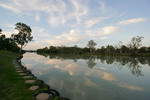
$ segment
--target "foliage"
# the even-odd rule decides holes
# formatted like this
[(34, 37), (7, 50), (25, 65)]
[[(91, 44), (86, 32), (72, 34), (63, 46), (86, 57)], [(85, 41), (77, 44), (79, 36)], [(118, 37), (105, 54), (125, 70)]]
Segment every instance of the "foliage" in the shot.
[(19, 48), (20, 49), (15, 42), (11, 41), (13, 40), (9, 38), (6, 38), (4, 34), (1, 34), (0, 39), (0, 50), (7, 50), (15, 52), (19, 52)]
[(2, 34), (2, 29), (0, 27), (0, 34)]
[[(122, 45), (124, 44), (120, 41), (117, 45), (113, 46), (112, 45), (108, 45), (105, 47), (103, 46), (100, 48), (95, 49), (94, 46), (97, 44), (92, 40), (88, 42), (88, 47), (90, 48), (84, 47), (86, 48), (80, 48), (77, 46), (76, 45), (72, 47), (59, 46), (55, 47), (55, 46), (46, 47), (42, 49), (38, 49), (37, 52), (39, 53), (56, 54), (74, 54), (85, 55), (89, 54), (90, 56), (91, 52), (91, 50), (96, 50), (91, 54), (97, 55), (115, 55), (132, 56), (140, 56), (144, 54), (145, 57), (145, 54), (143, 53), (147, 53), (147, 55), (150, 55), (149, 52), (150, 54), (150, 47), (143, 47), (139, 48), (142, 44), (141, 45), (142, 39), (144, 37), (142, 37), (136, 36), (138, 37), (133, 37), (130, 43), (130, 48), (128, 44), (126, 45)], [(133, 48), (137, 48), (135, 49), (131, 49), (131, 47)]]
[(20, 53), (22, 49), (22, 48), (26, 46), (27, 43), (32, 41), (33, 37), (34, 36), (31, 36), (32, 31), (30, 27), (30, 26), (27, 25), (23, 23), (19, 22), (20, 23), (16, 23), (16, 25), (15, 29), (17, 29), (19, 33), (17, 34), (12, 34), (11, 38), (19, 45), (20, 45)]
[(93, 49), (94, 51), (95, 46), (98, 45), (92, 40), (90, 40), (87, 45), (89, 47), (90, 51), (91, 53)]

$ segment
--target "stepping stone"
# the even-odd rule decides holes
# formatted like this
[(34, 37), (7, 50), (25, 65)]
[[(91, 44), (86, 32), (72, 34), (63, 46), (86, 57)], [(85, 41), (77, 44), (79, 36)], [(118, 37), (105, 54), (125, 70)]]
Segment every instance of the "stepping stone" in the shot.
[(22, 71), (22, 69), (18, 68), (17, 67), (16, 71)]
[(25, 76), (22, 78), (33, 78), (33, 76)]
[(14, 67), (16, 68), (21, 68), (21, 67), (17, 65), (17, 66)]
[(32, 86), (28, 89), (33, 91), (39, 89), (39, 86), (37, 85), (33, 86)]
[(51, 100), (52, 99), (52, 95), (47, 93), (41, 93), (36, 96), (36, 100)]
[(24, 72), (22, 70), (17, 70), (16, 72), (20, 73)]
[(19, 73), (19, 75), (26, 75), (26, 73)]
[(25, 83), (35, 83), (37, 81), (35, 80), (26, 80)]

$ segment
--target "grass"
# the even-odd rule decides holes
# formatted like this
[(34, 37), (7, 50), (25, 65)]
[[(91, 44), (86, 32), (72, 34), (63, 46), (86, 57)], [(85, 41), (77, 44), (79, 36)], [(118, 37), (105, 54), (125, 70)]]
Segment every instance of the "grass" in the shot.
[(28, 85), (24, 83), (24, 79), (19, 75), (17, 73), (15, 70), (13, 63), (12, 65), (12, 60), (19, 56), (20, 55), (7, 51), (2, 51), (1, 49), (0, 54), (0, 100), (32, 100), (34, 99), (33, 94), (36, 92), (31, 91), (28, 89)]

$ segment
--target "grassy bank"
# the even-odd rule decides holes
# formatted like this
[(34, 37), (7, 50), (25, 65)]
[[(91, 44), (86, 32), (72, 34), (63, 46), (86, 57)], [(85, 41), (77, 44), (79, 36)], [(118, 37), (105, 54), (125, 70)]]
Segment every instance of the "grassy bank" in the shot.
[(27, 87), (28, 86), (24, 83), (24, 79), (19, 75), (17, 73), (15, 70), (14, 65), (13, 67), (12, 60), (14, 59), (18, 56), (20, 55), (7, 51), (0, 51), (0, 100), (33, 100), (33, 96), (34, 92), (30, 91)]

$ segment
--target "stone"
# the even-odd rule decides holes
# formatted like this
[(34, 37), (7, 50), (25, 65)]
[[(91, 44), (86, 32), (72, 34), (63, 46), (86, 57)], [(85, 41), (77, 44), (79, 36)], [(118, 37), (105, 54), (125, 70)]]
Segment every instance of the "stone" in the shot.
[(19, 65), (15, 65), (15, 68), (20, 68), (20, 66)]
[(22, 70), (17, 70), (16, 72), (20, 73), (24, 72)]
[(26, 73), (19, 73), (19, 75), (26, 75)]
[(32, 86), (28, 89), (33, 91), (39, 89), (39, 86), (37, 85), (33, 86)]
[(25, 76), (22, 78), (33, 78), (33, 76)]
[(26, 80), (25, 83), (35, 83), (37, 81), (35, 80)]
[(21, 68), (17, 68), (16, 71), (22, 71), (22, 69)]
[(47, 93), (41, 93), (36, 96), (36, 100), (48, 100), (53, 97), (52, 96), (52, 95)]

